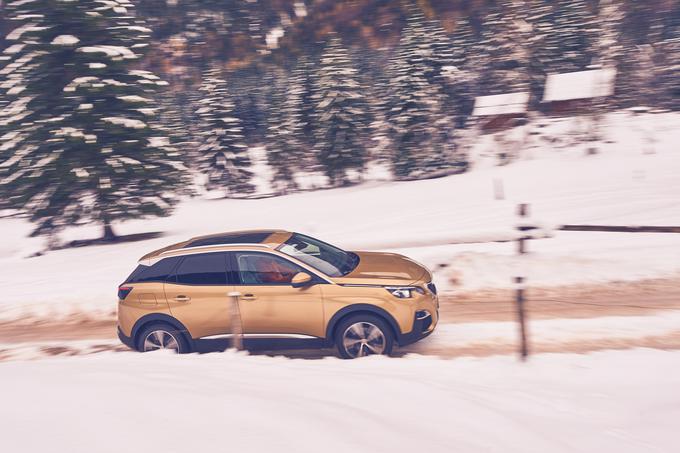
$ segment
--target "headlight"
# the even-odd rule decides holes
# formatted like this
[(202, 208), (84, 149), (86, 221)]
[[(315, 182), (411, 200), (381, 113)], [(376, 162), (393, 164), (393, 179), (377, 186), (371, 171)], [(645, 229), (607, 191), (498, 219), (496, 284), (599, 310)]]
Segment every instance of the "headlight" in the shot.
[(413, 286), (408, 286), (404, 287), (386, 287), (386, 290), (396, 297), (401, 299), (405, 299), (414, 297), (414, 293), (425, 294), (424, 290), (422, 288)]

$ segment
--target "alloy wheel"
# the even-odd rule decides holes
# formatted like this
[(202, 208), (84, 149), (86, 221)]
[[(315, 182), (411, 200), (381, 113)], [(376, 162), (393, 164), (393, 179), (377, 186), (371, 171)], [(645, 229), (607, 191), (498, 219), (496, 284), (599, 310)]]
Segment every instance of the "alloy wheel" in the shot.
[(143, 347), (144, 352), (145, 352), (163, 349), (172, 350), (179, 352), (179, 344), (176, 338), (170, 333), (164, 330), (153, 330), (148, 334), (144, 340)]
[(342, 339), (342, 344), (347, 354), (354, 358), (377, 354), (383, 354), (386, 347), (386, 342), (385, 335), (379, 327), (369, 322), (358, 322), (350, 325), (344, 332)]

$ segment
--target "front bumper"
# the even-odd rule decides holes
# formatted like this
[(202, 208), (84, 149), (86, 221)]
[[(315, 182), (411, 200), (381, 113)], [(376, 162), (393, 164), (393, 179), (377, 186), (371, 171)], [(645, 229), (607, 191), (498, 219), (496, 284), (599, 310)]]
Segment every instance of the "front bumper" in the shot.
[(416, 342), (430, 335), (434, 330), (437, 321), (429, 311), (425, 310), (420, 310), (415, 313), (412, 331), (408, 333), (399, 335), (397, 339), (399, 346), (405, 346)]

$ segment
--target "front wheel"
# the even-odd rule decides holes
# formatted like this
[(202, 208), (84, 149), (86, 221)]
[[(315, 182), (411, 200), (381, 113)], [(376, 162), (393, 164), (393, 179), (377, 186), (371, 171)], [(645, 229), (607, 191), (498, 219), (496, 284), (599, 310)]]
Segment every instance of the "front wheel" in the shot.
[(382, 319), (376, 316), (370, 315), (354, 315), (340, 322), (336, 329), (335, 342), (339, 353), (342, 358), (349, 359), (357, 358), (370, 355), (389, 355), (392, 350), (394, 342), (394, 335), (388, 324)]

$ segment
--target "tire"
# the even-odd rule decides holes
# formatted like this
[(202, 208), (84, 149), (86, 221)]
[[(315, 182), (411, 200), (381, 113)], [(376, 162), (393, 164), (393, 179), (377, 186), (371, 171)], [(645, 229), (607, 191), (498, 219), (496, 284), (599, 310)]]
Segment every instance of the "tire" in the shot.
[(381, 318), (377, 316), (369, 314), (360, 314), (356, 315), (351, 315), (340, 321), (335, 330), (335, 343), (340, 356), (345, 359), (352, 359), (362, 357), (368, 355), (389, 355), (392, 351), (394, 343), (394, 334), (388, 323)]
[(189, 345), (183, 333), (179, 331), (171, 325), (166, 323), (152, 323), (142, 329), (138, 334), (136, 344), (138, 352), (149, 352), (155, 350), (163, 349), (174, 350), (178, 353), (186, 353), (190, 352)]

